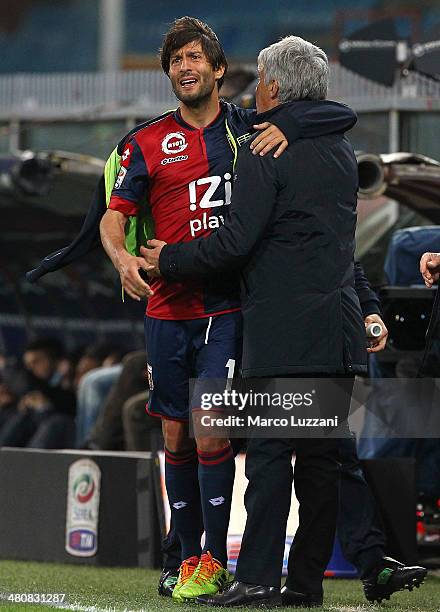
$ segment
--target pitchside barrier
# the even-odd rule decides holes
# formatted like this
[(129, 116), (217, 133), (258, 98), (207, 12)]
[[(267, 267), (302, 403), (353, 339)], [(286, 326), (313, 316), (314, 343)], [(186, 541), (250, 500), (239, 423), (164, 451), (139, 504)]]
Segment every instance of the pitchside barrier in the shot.
[[(158, 567), (160, 563), (160, 540), (169, 523), (168, 507), (163, 474), (163, 458), (161, 452), (153, 461), (151, 453), (82, 451), (52, 451), (13, 449), (0, 449), (0, 558), (90, 564), (104, 566), (123, 566)], [(376, 497), (388, 539), (387, 553), (409, 563), (416, 561), (414, 461), (410, 459), (388, 459), (364, 462), (367, 474)], [(234, 569), (239, 552), (246, 516), (242, 497), (247, 483), (244, 473), (244, 455), (236, 458), (237, 467), (228, 546), (230, 569)], [(357, 571), (344, 559), (337, 541), (327, 576), (354, 577)], [(289, 547), (297, 526), (297, 501), (293, 495), (286, 540), (285, 572)]]
[(153, 567), (160, 563), (160, 535), (152, 475), (151, 453), (76, 451), (49, 451), (14, 449), (0, 449), (0, 558), (45, 561), (79, 563), (108, 566), (130, 566)]

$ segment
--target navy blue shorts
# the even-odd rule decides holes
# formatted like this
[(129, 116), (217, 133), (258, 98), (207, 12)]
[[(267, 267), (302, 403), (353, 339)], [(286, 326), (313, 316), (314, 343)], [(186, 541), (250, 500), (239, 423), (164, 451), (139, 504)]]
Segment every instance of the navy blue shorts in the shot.
[(187, 421), (189, 417), (189, 407), (190, 379), (200, 378), (227, 379), (237, 375), (241, 365), (242, 343), (242, 316), (240, 311), (200, 319), (176, 321), (145, 317), (145, 330), (148, 376), (150, 388), (150, 398), (146, 411), (151, 415), (169, 419)]

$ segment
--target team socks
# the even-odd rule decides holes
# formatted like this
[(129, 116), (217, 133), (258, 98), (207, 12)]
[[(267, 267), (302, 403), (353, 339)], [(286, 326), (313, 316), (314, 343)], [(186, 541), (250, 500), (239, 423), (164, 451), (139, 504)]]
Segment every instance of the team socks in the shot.
[(227, 559), (226, 541), (229, 522), (233, 487), (235, 472), (235, 463), (231, 446), (229, 442), (224, 448), (213, 452), (198, 451), (199, 466), (198, 471), (203, 518), (203, 522), (205, 529), (205, 539), (204, 552), (210, 551), (212, 555), (226, 567)]
[(196, 450), (177, 452), (173, 452), (165, 447), (165, 475), (166, 487), (174, 525), (181, 543), (182, 553), (182, 560), (195, 556), (199, 557), (201, 553), (202, 518), (200, 512), (200, 492), (198, 478), (198, 463)]

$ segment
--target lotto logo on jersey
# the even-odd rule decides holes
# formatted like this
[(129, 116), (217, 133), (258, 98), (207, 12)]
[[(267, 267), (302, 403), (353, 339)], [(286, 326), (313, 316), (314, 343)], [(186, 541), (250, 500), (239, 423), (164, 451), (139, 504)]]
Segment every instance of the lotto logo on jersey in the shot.
[(185, 136), (182, 132), (173, 132), (166, 135), (162, 142), (162, 151), (165, 153), (170, 155), (180, 153), (186, 149), (188, 145), (186, 141)]
[(127, 168), (123, 167), (121, 167), (118, 173), (116, 183), (115, 181), (114, 189), (116, 190), (120, 188), (121, 187), (125, 177), (127, 173)]
[(121, 156), (120, 165), (124, 167), (128, 167), (130, 163), (130, 159), (133, 149), (133, 144), (129, 143), (125, 147), (123, 152)]
[[(208, 209), (229, 205), (231, 201), (231, 173), (226, 173), (223, 177), (216, 175), (199, 179), (189, 183), (189, 205), (190, 211), (194, 212), (199, 209), (206, 209), (201, 218), (198, 218), (190, 220), (190, 228), (191, 236), (195, 237), (198, 232), (205, 230), (218, 229), (224, 222), (224, 217), (221, 215), (211, 216)], [(201, 197), (198, 196), (198, 187), (203, 187), (208, 186)], [(218, 191), (220, 187), (220, 195), (224, 196), (223, 198), (218, 198), (219, 194)], [(222, 194), (221, 190), (222, 184), (224, 190)], [(215, 195), (218, 199), (213, 199)]]

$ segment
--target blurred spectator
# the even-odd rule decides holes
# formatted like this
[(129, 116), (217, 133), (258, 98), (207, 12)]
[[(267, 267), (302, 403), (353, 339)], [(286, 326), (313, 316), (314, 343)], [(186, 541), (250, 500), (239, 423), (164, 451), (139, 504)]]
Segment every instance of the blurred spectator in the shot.
[(0, 430), (10, 417), (16, 412), (17, 396), (12, 389), (10, 385), (8, 385), (5, 379), (9, 368), (9, 365), (7, 356), (0, 353)]
[(78, 386), (76, 428), (75, 443), (77, 448), (83, 448), (92, 429), (103, 408), (105, 400), (112, 386), (118, 378), (122, 370), (122, 364), (117, 364), (112, 366), (92, 369), (81, 377)]
[(82, 448), (101, 411), (106, 397), (112, 385), (119, 376), (122, 370), (120, 363), (123, 353), (121, 349), (109, 344), (99, 344), (86, 348), (79, 359), (75, 371), (74, 384), (77, 389), (77, 408), (75, 442), (76, 448)]
[(161, 429), (160, 419), (149, 416), (145, 409), (149, 394), (145, 370), (146, 360), (146, 355), (144, 351), (135, 351), (125, 356), (122, 363), (122, 370), (120, 374), (115, 380), (106, 398), (99, 416), (93, 429), (90, 434), (85, 446), (92, 449), (109, 450), (134, 450), (145, 451), (150, 450), (150, 438), (149, 433), (152, 428)]
[(76, 365), (74, 377), (74, 387), (77, 388), (83, 376), (92, 370), (102, 367), (107, 367), (112, 366), (120, 362), (124, 353), (121, 349), (113, 345), (106, 343), (100, 343), (85, 348), (80, 356)]
[(51, 338), (44, 338), (30, 342), (23, 356), (23, 370), (3, 369), (3, 377), (11, 395), (18, 398), (17, 407), (5, 422), (0, 431), (0, 446), (13, 446), (39, 448), (64, 448), (73, 446), (75, 399), (74, 392), (63, 387), (63, 372), (57, 368), (64, 356), (63, 346), (58, 340)]
[(3, 382), (0, 382), (0, 431), (3, 426), (16, 412), (17, 397), (15, 395), (7, 384)]

